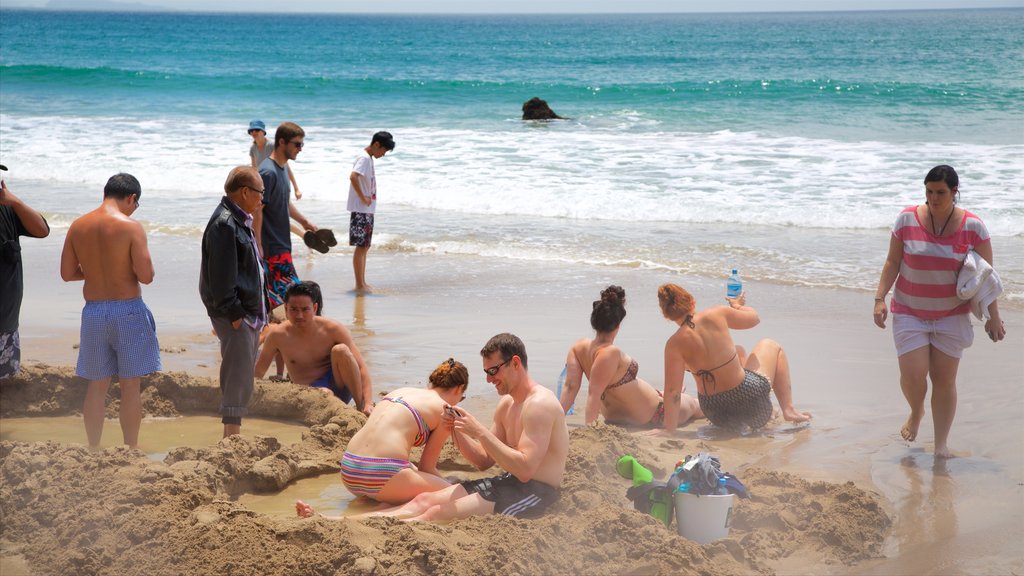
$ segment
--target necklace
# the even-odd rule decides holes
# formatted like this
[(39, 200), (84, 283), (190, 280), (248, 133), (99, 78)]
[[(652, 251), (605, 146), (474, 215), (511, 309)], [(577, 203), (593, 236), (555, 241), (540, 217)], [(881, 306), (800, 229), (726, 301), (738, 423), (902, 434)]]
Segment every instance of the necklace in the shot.
[(932, 228), (935, 236), (941, 237), (946, 227), (950, 221), (952, 217), (955, 212), (955, 205), (950, 214), (947, 218), (941, 229), (937, 233), (935, 230), (935, 224), (931, 209), (928, 210)]

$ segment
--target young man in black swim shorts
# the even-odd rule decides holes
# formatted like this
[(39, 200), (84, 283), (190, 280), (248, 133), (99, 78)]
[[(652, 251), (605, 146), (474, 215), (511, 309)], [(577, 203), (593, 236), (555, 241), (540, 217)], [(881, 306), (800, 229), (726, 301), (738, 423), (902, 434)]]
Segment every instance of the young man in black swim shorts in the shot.
[(561, 404), (551, 391), (535, 382), (528, 374), (526, 350), (521, 340), (512, 334), (505, 333), (494, 336), (481, 351), (487, 382), (493, 385), (501, 398), (495, 411), (493, 427), (489, 430), (461, 407), (443, 416), (442, 425), (452, 427), (454, 440), (465, 458), (481, 471), (498, 464), (506, 473), (498, 476), (460, 483), (436, 492), (422, 493), (409, 503), (383, 513), (411, 520), (445, 520), (492, 513), (527, 518), (538, 517), (558, 499), (568, 451), (569, 437)]

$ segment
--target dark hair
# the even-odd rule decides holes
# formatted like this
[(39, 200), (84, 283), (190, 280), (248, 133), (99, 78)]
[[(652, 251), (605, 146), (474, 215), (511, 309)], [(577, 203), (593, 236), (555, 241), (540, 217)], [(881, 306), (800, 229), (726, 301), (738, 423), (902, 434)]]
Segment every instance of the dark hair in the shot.
[(126, 173), (119, 173), (109, 178), (104, 188), (104, 198), (112, 197), (120, 199), (126, 199), (134, 194), (138, 200), (141, 196), (141, 186), (138, 180), (130, 174)]
[(224, 189), (226, 194), (230, 194), (236, 192), (244, 187), (254, 185), (260, 178), (258, 172), (250, 166), (240, 165), (231, 170), (224, 184)]
[(450, 358), (443, 362), (433, 371), (429, 377), (430, 387), (435, 388), (449, 389), (461, 386), (468, 386), (469, 376), (467, 368), (461, 363)]
[(930, 182), (944, 182), (950, 189), (953, 194), (953, 199), (955, 204), (959, 199), (959, 192), (958, 188), (959, 182), (959, 178), (954, 168), (948, 165), (939, 165), (932, 168), (927, 174), (924, 180), (926, 185)]
[(658, 292), (659, 304), (664, 317), (670, 320), (675, 321), (686, 318), (686, 323), (692, 327), (692, 315), (695, 309), (696, 301), (690, 293), (676, 284), (668, 283), (659, 287)]
[(521, 339), (514, 335), (509, 333), (502, 333), (492, 337), (480, 351), (481, 356), (484, 357), (500, 351), (503, 361), (507, 361), (513, 356), (519, 356), (521, 362), (525, 370), (527, 367), (527, 356), (525, 346)]
[(395, 144), (394, 139), (390, 133), (386, 131), (378, 131), (371, 138), (371, 147), (373, 143), (378, 143), (388, 151), (394, 150)]
[(294, 296), (308, 296), (316, 306), (316, 315), (321, 317), (323, 309), (323, 301), (321, 288), (318, 283), (311, 281), (300, 281), (288, 287), (285, 294), (284, 300), (286, 304)]
[(282, 138), (285, 142), (285, 143), (290, 142), (293, 138), (301, 136), (304, 137), (306, 132), (298, 125), (292, 122), (284, 122), (278, 126), (275, 135), (275, 141), (274, 139), (275, 148), (281, 145)]
[(621, 322), (626, 315), (625, 304), (625, 290), (618, 285), (611, 285), (601, 291), (601, 299), (593, 302), (593, 308), (590, 320), (592, 327), (599, 332), (610, 332), (618, 328)]

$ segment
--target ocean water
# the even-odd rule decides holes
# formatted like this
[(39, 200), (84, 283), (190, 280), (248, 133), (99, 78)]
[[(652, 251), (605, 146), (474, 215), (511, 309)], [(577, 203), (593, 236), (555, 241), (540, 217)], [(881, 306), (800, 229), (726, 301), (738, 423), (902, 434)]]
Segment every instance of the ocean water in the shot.
[[(9, 186), (43, 211), (57, 230), (98, 202), (105, 179), (122, 170), (138, 176), (144, 190), (139, 217), (154, 235), (199, 236), (231, 166), (248, 162), (248, 120), (261, 117), (270, 127), (289, 119), (305, 127), (307, 145), (293, 166), (305, 197), (296, 205), (319, 225), (346, 230), (347, 177), (354, 156), (376, 129), (392, 131), (398, 148), (377, 164), (379, 187), (377, 249), (515, 260), (578, 263), (595, 266), (662, 269), (669, 273), (723, 278), (735, 266), (745, 278), (768, 282), (874, 290), (888, 243), (888, 230), (900, 209), (923, 200), (923, 176), (933, 164), (950, 163), (961, 173), (962, 204), (987, 222), (1010, 305), (1024, 305), (1024, 9), (991, 10), (709, 15), (508, 16), (406, 16), (154, 14), (83, 13), (3, 10), (0, 19), (0, 153)], [(535, 124), (519, 120), (521, 103), (538, 95), (568, 120)]]

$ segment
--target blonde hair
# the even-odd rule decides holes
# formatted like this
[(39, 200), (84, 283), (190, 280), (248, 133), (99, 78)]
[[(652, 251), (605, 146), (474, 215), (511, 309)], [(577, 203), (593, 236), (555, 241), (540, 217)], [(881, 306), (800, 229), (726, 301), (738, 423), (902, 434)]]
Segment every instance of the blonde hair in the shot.
[(468, 371), (464, 364), (450, 358), (438, 365), (429, 376), (429, 383), (431, 388), (451, 389), (460, 386), (468, 386)]

